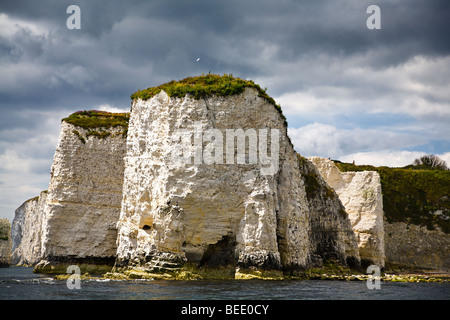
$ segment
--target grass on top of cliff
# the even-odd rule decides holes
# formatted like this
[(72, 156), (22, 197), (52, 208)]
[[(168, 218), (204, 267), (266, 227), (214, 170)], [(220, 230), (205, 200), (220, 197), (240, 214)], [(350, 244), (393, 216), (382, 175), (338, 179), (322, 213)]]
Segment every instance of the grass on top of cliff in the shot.
[(367, 165), (357, 165), (335, 161), (336, 165), (342, 172), (353, 171), (377, 171), (380, 175), (383, 198), (383, 208), (387, 222), (402, 222), (425, 226), (430, 230), (434, 230), (436, 226), (446, 233), (450, 233), (450, 170), (431, 170), (422, 168), (419, 166), (407, 166), (402, 168), (378, 167)]
[(245, 80), (225, 74), (223, 76), (211, 74), (194, 77), (189, 77), (179, 81), (172, 81), (158, 86), (140, 90), (131, 95), (131, 100), (138, 99), (147, 100), (164, 90), (168, 96), (181, 98), (189, 94), (197, 100), (215, 95), (216, 96), (226, 96), (240, 94), (247, 88), (254, 88), (258, 91), (258, 95), (276, 107), (286, 124), (286, 118), (282, 113), (280, 105), (277, 104), (274, 99), (267, 94), (266, 89), (262, 89), (259, 85), (250, 80)]
[(104, 111), (92, 110), (88, 111), (85, 110), (81, 111), (77, 111), (68, 117), (61, 120), (79, 127), (86, 129), (103, 128), (107, 129), (108, 128), (120, 126), (127, 130), (130, 114), (131, 113), (113, 113)]

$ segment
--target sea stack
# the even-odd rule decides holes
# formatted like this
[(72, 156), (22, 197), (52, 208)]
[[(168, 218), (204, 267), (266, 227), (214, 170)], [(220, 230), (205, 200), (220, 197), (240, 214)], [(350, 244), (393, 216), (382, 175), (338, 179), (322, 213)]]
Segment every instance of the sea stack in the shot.
[(125, 142), (129, 113), (115, 114), (99, 111), (79, 111), (62, 120), (59, 140), (54, 156), (49, 187), (46, 196), (44, 207), (42, 211), (40, 261), (36, 267), (36, 272), (66, 272), (67, 266), (73, 264), (112, 267), (115, 261), (117, 232), (116, 225), (120, 211), (122, 196), (123, 173), (124, 167), (123, 163), (126, 147)]
[(280, 270), (294, 272), (321, 265), (327, 260), (333, 260), (345, 265), (358, 266), (360, 262), (357, 242), (348, 216), (336, 193), (328, 186), (312, 163), (295, 151), (287, 135), (287, 125), (280, 108), (260, 87), (252, 82), (228, 76), (209, 75), (186, 79), (139, 91), (134, 94), (127, 138), (127, 149), (124, 161), (123, 192), (118, 228), (116, 269), (135, 269), (152, 272), (156, 270), (177, 268), (187, 263), (200, 267), (215, 267), (226, 266), (237, 270)]

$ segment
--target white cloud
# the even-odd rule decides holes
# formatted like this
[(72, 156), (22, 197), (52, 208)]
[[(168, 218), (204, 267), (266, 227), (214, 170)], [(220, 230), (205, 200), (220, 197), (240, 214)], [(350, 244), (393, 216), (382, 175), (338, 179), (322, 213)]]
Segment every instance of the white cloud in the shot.
[(97, 108), (92, 108), (97, 110), (110, 112), (117, 113), (123, 113), (130, 112), (130, 111), (129, 107), (128, 109), (124, 108), (120, 108), (114, 107), (108, 104), (105, 104), (101, 105)]
[(450, 168), (450, 152), (446, 152), (446, 153), (436, 155), (438, 156), (443, 160), (444, 160), (449, 168)]
[(11, 17), (4, 13), (0, 13), (0, 36), (7, 37), (11, 37), (22, 30), (26, 30), (35, 35), (44, 35), (48, 34), (50, 29), (48, 25), (43, 22), (31, 22), (24, 20), (16, 18)]
[(380, 151), (364, 152), (360, 152), (347, 155), (340, 157), (339, 161), (340, 160), (344, 162), (350, 162), (355, 161), (355, 164), (360, 165), (387, 166), (390, 167), (402, 167), (411, 164), (417, 158), (425, 154), (424, 152), (416, 151), (406, 151), (384, 150)]
[(37, 174), (27, 173), (20, 171), (9, 171), (0, 173), (0, 218), (6, 218), (12, 221), (14, 217), (15, 211), (23, 202), (30, 198), (37, 196), (42, 191), (47, 189), (49, 184), (50, 174)]
[[(361, 152), (347, 155), (340, 157), (339, 161), (340, 160), (344, 162), (350, 162), (354, 161), (358, 165), (388, 166), (389, 167), (401, 167), (412, 164), (414, 160), (426, 154), (425, 152), (417, 151), (409, 151), (387, 150), (381, 150), (383, 151), (367, 152)], [(449, 167), (450, 163), (450, 151), (442, 154), (438, 154), (436, 155), (446, 162)]]
[[(350, 162), (355, 161), (356, 164), (365, 164), (377, 166), (402, 167), (411, 164), (417, 158), (426, 154), (424, 151), (416, 150), (409, 151), (401, 149), (409, 149), (429, 143), (426, 137), (416, 135), (385, 128), (381, 129), (363, 129), (359, 128), (351, 129), (341, 129), (331, 125), (319, 123), (313, 123), (299, 128), (288, 128), (288, 133), (297, 151), (304, 156), (317, 156), (328, 157), (345, 162)], [(450, 165), (450, 152), (445, 152), (437, 155)]]
[[(347, 58), (337, 57), (318, 56), (315, 64), (305, 59), (289, 66), (297, 79), (297, 86), (291, 84), (293, 88), (276, 98), (287, 115), (298, 115), (307, 114), (331, 116), (343, 114), (357, 114), (361, 112), (372, 113), (403, 114), (425, 122), (431, 117), (434, 121), (435, 116), (446, 119), (450, 123), (450, 83), (448, 73), (450, 66), (450, 56), (438, 58), (426, 58), (422, 56), (416, 56), (402, 64), (388, 68), (374, 69), (369, 62), (373, 53), (368, 53), (355, 57), (351, 56)], [(290, 78), (286, 80), (295, 84), (294, 80)], [(280, 83), (284, 80), (278, 80), (272, 82)], [(308, 78), (303, 78), (303, 73)]]
[[(364, 26), (364, 17), (355, 15), (363, 5), (348, 1), (335, 7), (334, 2), (304, 6), (286, 2), (286, 10), (279, 10), (279, 5), (234, 4), (206, 14), (194, 5), (183, 6), (174, 11), (154, 3), (148, 4), (96, 7), (94, 11), (102, 10), (102, 20), (86, 11), (82, 32), (65, 33), (64, 14), (47, 10), (44, 17), (31, 6), (16, 7), (15, 11), (35, 19), (26, 20), (0, 12), (0, 35), (3, 49), (0, 61), (0, 93), (7, 98), (2, 101), (6, 109), (22, 102), (40, 109), (77, 107), (118, 112), (129, 112), (129, 95), (135, 90), (162, 83), (182, 75), (188, 76), (195, 72), (230, 73), (252, 79), (263, 87), (268, 86), (269, 94), (275, 96), (289, 119), (315, 122), (300, 128), (290, 128), (289, 133), (298, 151), (305, 155), (319, 155), (384, 165), (405, 165), (423, 153), (419, 151), (399, 151), (436, 140), (450, 141), (450, 83), (449, 79), (450, 57), (445, 42), (445, 28), (428, 23), (416, 37), (410, 28), (416, 16), (435, 17), (437, 7), (415, 4), (411, 14), (398, 15), (397, 28), (384, 28), (383, 37), (374, 42)], [(58, 137), (60, 118), (68, 116), (73, 110), (52, 115), (35, 130), (21, 129), (0, 130), (0, 204), (11, 203), (12, 199), (34, 196), (49, 181), (45, 169)], [(413, 119), (402, 124), (382, 123), (384, 117), (394, 114)], [(377, 114), (370, 130), (366, 126), (370, 114)], [(201, 64), (188, 64), (196, 56), (201, 56)], [(450, 152), (441, 155), (450, 165)], [(231, 18), (235, 23), (226, 25), (222, 22)], [(346, 130), (338, 119), (346, 118)], [(360, 113), (365, 113), (364, 121), (358, 122)], [(434, 58), (420, 54), (435, 53)], [(126, 98), (117, 103), (123, 93)], [(393, 9), (402, 11), (395, 3)]]
[(14, 217), (14, 211), (18, 207), (26, 200), (35, 196), (39, 195), (39, 192), (47, 189), (49, 184), (51, 167), (54, 153), (59, 137), (60, 126), (61, 118), (65, 117), (72, 112), (67, 110), (53, 111), (26, 110), (20, 114), (25, 120), (33, 119), (39, 124), (32, 128), (17, 128), (0, 130), (0, 217), (4, 217), (12, 220)]
[(413, 135), (384, 129), (363, 129), (359, 128), (351, 129), (340, 129), (334, 126), (320, 123), (314, 123), (298, 128), (288, 128), (288, 133), (297, 151), (304, 156), (320, 156), (338, 159), (343, 156), (360, 152), (364, 152), (412, 147), (426, 143), (426, 139), (417, 137)]
[[(40, 191), (47, 190), (50, 177), (50, 170), (52, 157), (39, 159), (35, 159), (31, 157), (26, 158), (22, 158), (14, 151), (8, 150), (0, 156), (0, 167), (5, 170), (0, 170), (0, 217), (6, 218), (12, 221), (14, 217), (15, 210), (26, 200), (35, 196), (39, 195)], [(35, 171), (36, 164), (43, 167)], [(37, 173), (32, 172), (37, 171)]]

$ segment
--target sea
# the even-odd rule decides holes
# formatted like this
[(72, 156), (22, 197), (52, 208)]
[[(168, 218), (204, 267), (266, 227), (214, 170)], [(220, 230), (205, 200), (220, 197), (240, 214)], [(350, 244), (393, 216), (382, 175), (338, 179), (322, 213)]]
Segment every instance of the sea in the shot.
[(27, 267), (0, 268), (0, 300), (137, 300), (450, 300), (450, 282), (443, 283), (423, 282), (417, 283), (381, 282), (380, 289), (369, 289), (365, 281), (313, 280), (286, 280), (278, 281), (256, 280), (192, 280), (188, 281), (162, 280), (115, 280), (103, 279), (81, 280), (76, 287), (74, 280), (56, 280), (47, 275), (33, 273), (33, 268)]
[(193, 280), (189, 281), (167, 280), (118, 280), (100, 279), (80, 280), (79, 284), (71, 280), (56, 280), (46, 275), (32, 273), (34, 268), (24, 267), (0, 268), (0, 310), (15, 310), (11, 314), (19, 315), (24, 318), (43, 315), (47, 318), (76, 315), (90, 318), (95, 317), (119, 319), (133, 317), (179, 319), (189, 318), (194, 319), (279, 319), (293, 317), (303, 319), (317, 314), (321, 318), (339, 315), (347, 317), (373, 316), (380, 317), (395, 314), (404, 318), (412, 317), (424, 310), (432, 310), (436, 314), (447, 311), (450, 298), (450, 283), (413, 283), (381, 282), (380, 289), (369, 289), (365, 281), (313, 280)]

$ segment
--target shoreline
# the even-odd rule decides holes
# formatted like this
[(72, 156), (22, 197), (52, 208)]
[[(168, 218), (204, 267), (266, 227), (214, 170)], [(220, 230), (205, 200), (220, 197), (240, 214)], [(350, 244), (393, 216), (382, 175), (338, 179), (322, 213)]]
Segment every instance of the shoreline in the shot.
[[(314, 268), (294, 273), (283, 272), (279, 270), (259, 270), (255, 268), (249, 268), (243, 269), (230, 266), (226, 267), (210, 268), (199, 268), (193, 265), (186, 265), (180, 268), (174, 269), (169, 269), (163, 268), (156, 271), (150, 271), (144, 268), (138, 267), (130, 268), (123, 268), (89, 265), (80, 265), (80, 279), (138, 280), (170, 280), (174, 281), (203, 280), (254, 280), (277, 281), (320, 280), (355, 281), (359, 281), (378, 280), (375, 274), (364, 273), (359, 269), (352, 269), (337, 264), (332, 261), (327, 261), (321, 268)], [(380, 271), (379, 280), (386, 282), (436, 282), (441, 283), (450, 282), (450, 272), (445, 270), (438, 270), (415, 268), (394, 265), (390, 265)], [(76, 274), (72, 273), (66, 273), (67, 267), (64, 263), (59, 265), (38, 270), (34, 268), (33, 273), (52, 276), (57, 280), (65, 280)], [(36, 267), (28, 265), (16, 265), (11, 267)]]
[[(225, 276), (219, 272), (212, 275), (201, 274), (184, 271), (173, 273), (154, 273), (142, 271), (130, 270), (123, 272), (110, 272), (100, 275), (91, 275), (87, 273), (81, 275), (79, 279), (101, 279), (130, 281), (135, 280), (159, 280), (182, 281), (188, 281), (229, 280), (234, 281), (239, 280), (252, 281), (256, 280), (273, 281), (297, 281), (318, 280), (341, 281), (361, 281), (376, 280), (376, 277), (368, 274), (356, 273), (343, 274), (325, 273), (315, 273), (296, 275), (288, 275), (270, 272), (265, 273), (259, 272), (237, 272), (233, 275)], [(400, 282), (417, 283), (422, 282), (445, 283), (450, 282), (450, 274), (445, 272), (425, 272), (410, 271), (401, 273), (383, 272), (379, 278), (383, 282)], [(54, 279), (59, 280), (65, 280), (72, 276), (71, 274), (60, 274), (54, 275)]]
[[(242, 278), (237, 279), (227, 278), (198, 278), (194, 279), (190, 278), (179, 278), (154, 274), (149, 274), (144, 277), (129, 277), (123, 274), (108, 274), (100, 276), (95, 276), (87, 274), (80, 275), (80, 280), (110, 280), (125, 281), (144, 280), (155, 281), (159, 280), (182, 281), (210, 281), (219, 280), (238, 281), (242, 280), (249, 281), (261, 280), (268, 281), (301, 281), (316, 280), (339, 281), (366, 281), (369, 279), (369, 275), (358, 274), (346, 276), (322, 274), (322, 275), (307, 277), (294, 276), (277, 279), (272, 279), (261, 277), (254, 277), (246, 279)], [(388, 274), (380, 277), (381, 282), (397, 282), (418, 283), (422, 282), (445, 283), (450, 282), (450, 275), (440, 276), (414, 275), (407, 274), (403, 275), (396, 275)], [(67, 274), (62, 274), (60, 275), (54, 275), (54, 280), (65, 280), (69, 279), (71, 275)]]

